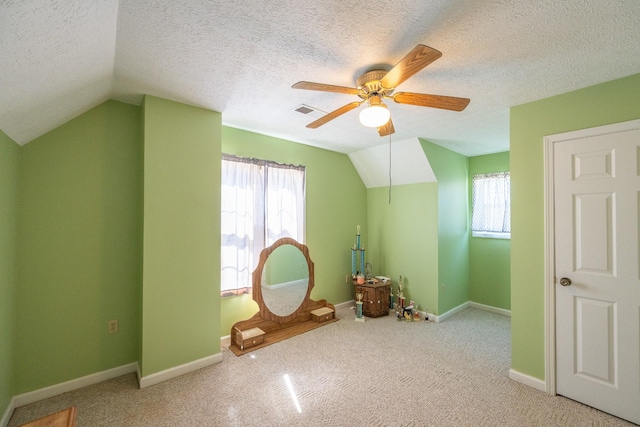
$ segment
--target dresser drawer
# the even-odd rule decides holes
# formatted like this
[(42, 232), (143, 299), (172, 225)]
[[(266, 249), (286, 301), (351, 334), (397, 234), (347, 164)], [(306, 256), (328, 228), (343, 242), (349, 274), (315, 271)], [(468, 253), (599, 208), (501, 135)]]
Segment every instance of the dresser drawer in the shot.
[(326, 307), (324, 307), (311, 311), (311, 319), (318, 323), (324, 322), (330, 320), (334, 318), (334, 310), (330, 308)]
[(236, 335), (236, 346), (242, 350), (264, 343), (264, 338), (265, 332), (261, 329), (256, 327), (243, 331), (237, 330)]

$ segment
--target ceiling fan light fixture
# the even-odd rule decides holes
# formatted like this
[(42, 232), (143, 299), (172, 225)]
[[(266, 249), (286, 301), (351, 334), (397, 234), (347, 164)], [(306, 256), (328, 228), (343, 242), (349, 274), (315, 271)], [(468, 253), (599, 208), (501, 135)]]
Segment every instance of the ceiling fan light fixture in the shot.
[(369, 127), (379, 127), (385, 125), (389, 121), (390, 117), (390, 112), (387, 107), (384, 103), (380, 102), (381, 103), (373, 103), (361, 111), (359, 117), (360, 121), (364, 126)]

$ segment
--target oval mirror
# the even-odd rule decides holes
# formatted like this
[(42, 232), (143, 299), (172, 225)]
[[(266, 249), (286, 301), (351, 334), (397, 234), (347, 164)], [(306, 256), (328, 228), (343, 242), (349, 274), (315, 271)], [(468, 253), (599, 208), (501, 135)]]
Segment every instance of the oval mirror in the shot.
[(263, 302), (271, 313), (283, 317), (291, 315), (300, 307), (308, 293), (309, 281), (309, 267), (305, 256), (299, 248), (291, 244), (283, 244), (270, 253), (264, 264), (260, 283)]

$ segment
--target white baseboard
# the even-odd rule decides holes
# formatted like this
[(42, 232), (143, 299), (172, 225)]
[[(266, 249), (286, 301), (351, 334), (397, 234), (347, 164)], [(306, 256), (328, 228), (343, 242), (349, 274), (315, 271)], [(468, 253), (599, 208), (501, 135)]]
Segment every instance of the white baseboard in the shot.
[(537, 378), (521, 373), (510, 368), (509, 374), (509, 378), (513, 380), (538, 390), (546, 393), (547, 388), (546, 387), (546, 382)]
[(223, 347), (228, 348), (230, 345), (231, 344), (230, 339), (230, 335), (227, 335), (220, 338), (220, 342), (221, 348)]
[(335, 304), (334, 303), (334, 307), (336, 310), (345, 308), (354, 307), (355, 307), (355, 301), (353, 300), (349, 300), (341, 303)]
[(443, 321), (448, 318), (460, 312), (468, 307), (472, 307), (478, 309), (499, 314), (510, 317), (511, 315), (510, 310), (500, 308), (478, 303), (470, 301), (468, 301), (440, 315), (436, 315), (429, 313), (429, 320), (437, 323)]
[(193, 371), (208, 366), (218, 363), (222, 361), (222, 354), (220, 353), (163, 371), (142, 377), (138, 363), (134, 362), (129, 364), (92, 374), (62, 383), (14, 396), (11, 401), (0, 420), (0, 427), (6, 427), (15, 408), (19, 407), (84, 387), (124, 375), (132, 373), (136, 373), (140, 388), (144, 388)]
[(466, 302), (440, 315), (436, 315), (429, 313), (429, 320), (437, 323), (441, 322), (450, 317), (465, 309), (470, 306), (470, 302)]
[[(479, 303), (468, 301), (440, 315), (419, 311), (420, 319), (424, 319), (424, 315), (428, 315), (430, 321), (438, 323), (454, 315), (468, 307), (472, 307), (486, 311), (495, 313), (510, 317), (511, 315), (510, 309), (508, 310)], [(354, 304), (354, 300), (350, 300), (335, 305), (336, 310), (347, 307), (352, 307)]]
[(0, 426), (2, 427), (6, 427), (8, 424), (13, 412), (17, 406), (15, 404), (15, 397), (13, 397), (10, 402), (3, 415), (0, 419)]
[(139, 378), (139, 388), (145, 388), (160, 383), (208, 366), (219, 363), (223, 360), (222, 353), (219, 353), (203, 358), (181, 365), (155, 373)]
[(511, 311), (506, 309), (496, 307), (478, 303), (474, 302), (470, 302), (470, 306), (475, 308), (494, 313), (503, 315), (509, 317), (511, 317)]
[(129, 364), (99, 372), (65, 382), (18, 395), (14, 396), (14, 401), (15, 407), (19, 407), (41, 400), (48, 398), (107, 380), (131, 373), (136, 372), (138, 368), (137, 361)]

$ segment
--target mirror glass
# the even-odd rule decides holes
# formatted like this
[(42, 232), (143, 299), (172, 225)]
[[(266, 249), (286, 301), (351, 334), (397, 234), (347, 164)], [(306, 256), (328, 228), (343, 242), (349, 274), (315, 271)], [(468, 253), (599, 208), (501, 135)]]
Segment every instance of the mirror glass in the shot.
[(307, 293), (309, 282), (309, 268), (304, 254), (295, 246), (289, 244), (285, 244), (276, 248), (268, 257), (262, 270), (261, 285), (262, 298), (269, 311), (278, 316), (288, 316), (297, 310), (303, 302)]

